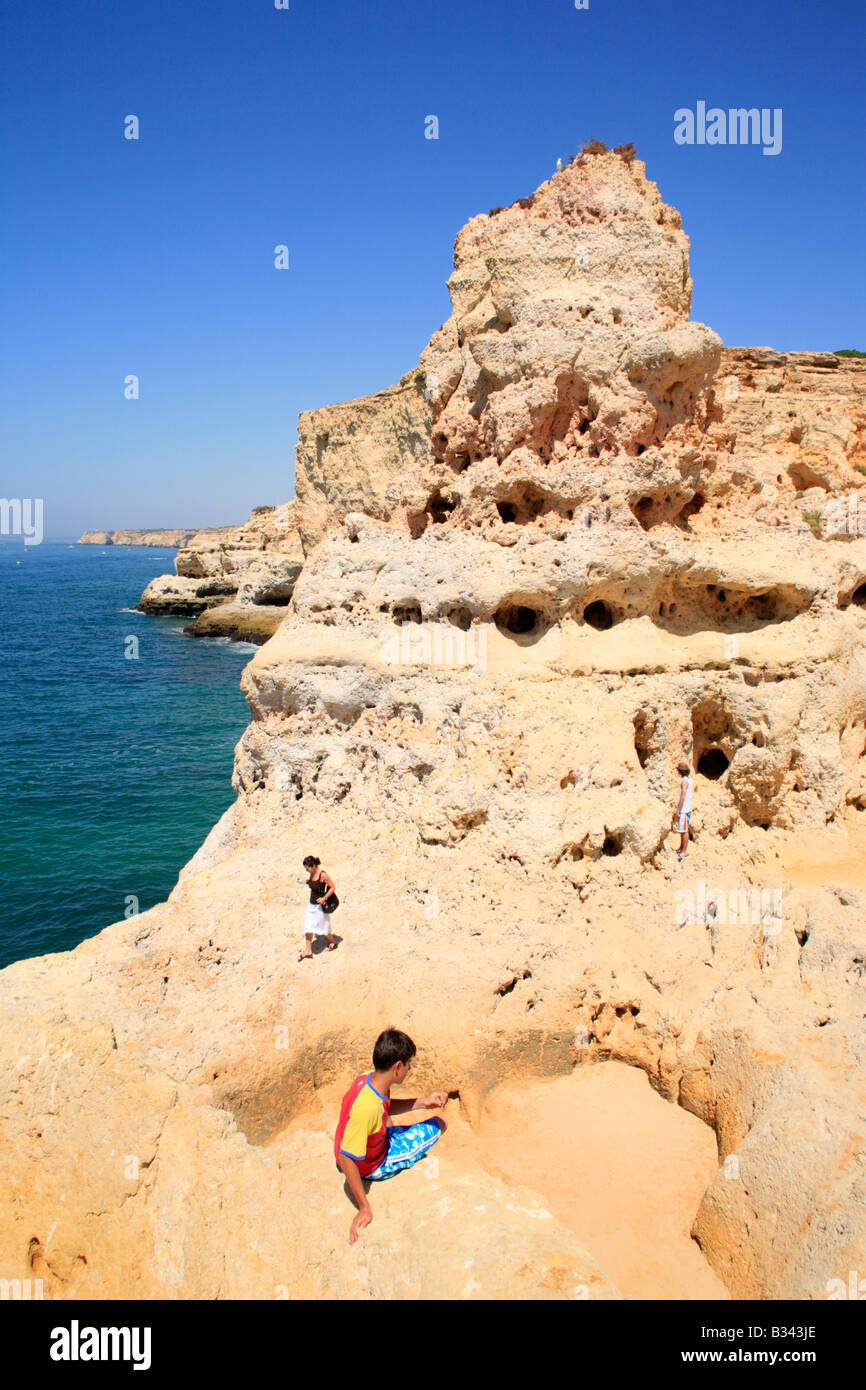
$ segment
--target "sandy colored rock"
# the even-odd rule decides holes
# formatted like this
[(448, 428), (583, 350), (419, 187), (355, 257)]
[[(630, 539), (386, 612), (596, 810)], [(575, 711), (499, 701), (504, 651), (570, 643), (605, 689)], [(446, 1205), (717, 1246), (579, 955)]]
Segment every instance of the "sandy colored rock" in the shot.
[[(239, 1297), (278, 1285), (329, 1296), (466, 1297), (468, 1246), (482, 1252), (490, 1297), (561, 1296), (572, 1265), (583, 1281), (606, 1265), (564, 1209), (550, 1215), (526, 1168), (507, 1181), (530, 1192), (492, 1219), (472, 1177), (469, 1205), (455, 1195), (506, 1087), (529, 1080), (572, 1083), (596, 1063), (623, 1062), (706, 1127), (717, 1165), (693, 1192), (693, 1234), (709, 1268), (735, 1298), (825, 1299), (829, 1281), (866, 1266), (864, 1030), (866, 733), (866, 539), (837, 520), (859, 515), (866, 371), (855, 359), (723, 347), (710, 328), (689, 321), (688, 239), (638, 162), (606, 154), (577, 160), (512, 208), (472, 220), (456, 239), (451, 315), (399, 387), (304, 418), (293, 519), (307, 551), (283, 623), (244, 671), (251, 722), (236, 752), (236, 801), (183, 872), (167, 904), (111, 927), (64, 956), (18, 963), (0, 975), (3, 1174), (0, 1250), (11, 1272), (50, 1267), (68, 1290), (85, 1277), (105, 1296)], [(318, 1098), (367, 1067), (373, 1038), (390, 1023), (406, 1028), (420, 1045), (412, 1085), (457, 1093), (464, 1150), (441, 1150), (453, 1220), (414, 1231), (409, 1215), (432, 1200), (422, 1166), (385, 1187), (370, 1234), (353, 1255), (335, 1243), (346, 1218), (321, 1126), (303, 1130)], [(337, 882), (339, 950), (297, 962), (304, 903), (301, 857), (314, 851)], [(204, 542), (178, 565), (178, 578), (200, 584), (253, 579), (244, 560), (269, 548), (246, 540), (225, 553)], [(681, 866), (672, 853), (677, 762), (685, 756), (696, 770), (691, 852)], [(65, 1053), (99, 1064), (74, 1084), (57, 1059)], [(141, 1153), (137, 1178), (117, 1177), (110, 1153)], [(98, 1160), (86, 1174), (77, 1159), (90, 1125)], [(496, 1283), (490, 1231), (509, 1246)], [(289, 1251), (299, 1282), (274, 1277)], [(319, 1227), (293, 1224), (306, 1203)], [(671, 1289), (663, 1267), (650, 1290)], [(20, 1073), (20, 1057), (49, 1057)]]
[(458, 1132), (449, 1147), (458, 1159), (479, 1162), (507, 1182), (523, 1182), (536, 1190), (555, 1216), (576, 1231), (608, 1271), (622, 1294), (633, 1298), (694, 1299), (728, 1299), (728, 1290), (707, 1264), (691, 1232), (695, 1212), (719, 1165), (714, 1133), (693, 1116), (655, 1094), (642, 1070), (608, 1061), (550, 1081), (513, 1081), (498, 1088), (485, 1106), (476, 1129)]

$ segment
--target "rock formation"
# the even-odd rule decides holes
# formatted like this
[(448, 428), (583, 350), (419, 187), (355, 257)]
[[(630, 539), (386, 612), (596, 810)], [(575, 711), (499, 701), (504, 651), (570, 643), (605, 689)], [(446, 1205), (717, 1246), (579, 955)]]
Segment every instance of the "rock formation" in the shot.
[[(723, 347), (711, 329), (689, 320), (688, 240), (638, 160), (605, 154), (581, 156), (515, 206), (471, 219), (456, 241), (450, 317), (397, 388), (301, 417), (295, 519), (307, 553), (284, 621), (244, 672), (252, 719), (235, 755), (237, 799), (185, 870), (167, 903), (108, 929), (67, 955), (18, 963), (2, 973), (0, 1247), (8, 1276), (43, 1275), (55, 1296), (205, 1297), (322, 1295), (487, 1297), (618, 1296), (613, 1284), (563, 1224), (535, 1216), (531, 1195), (493, 1196), (493, 1178), (461, 1172), (445, 1134), (436, 1193), (421, 1168), (377, 1194), (371, 1237), (352, 1250), (338, 1242), (351, 1213), (329, 1159), (316, 1101), (367, 1067), (373, 1037), (391, 1022), (408, 1029), (421, 1047), (412, 1087), (446, 1089), (473, 1128), (505, 1079), (558, 1076), (610, 1058), (644, 1070), (657, 1091), (714, 1130), (720, 1165), (695, 1214), (694, 1234), (709, 1265), (736, 1298), (826, 1298), (828, 1281), (866, 1267), (863, 882), (852, 867), (866, 801), (866, 544), (855, 524), (865, 463), (866, 370), (853, 358)], [(300, 859), (318, 853), (340, 891), (339, 951), (299, 964)], [(693, 847), (682, 866), (669, 851), (678, 759), (696, 767)], [(811, 881), (798, 864), (819, 841), (839, 854), (838, 878)], [(215, 567), (180, 579), (217, 583), (227, 572)], [(475, 1285), (466, 1273), (476, 1248), (486, 1273)]]
[(296, 518), (297, 504), (293, 500), (279, 507), (258, 507), (242, 527), (200, 531), (191, 537), (175, 558), (175, 575), (158, 576), (145, 589), (138, 606), (145, 613), (193, 616), (196, 620), (185, 629), (195, 636), (223, 636), (260, 643), (267, 641), (283, 621), (303, 559)]

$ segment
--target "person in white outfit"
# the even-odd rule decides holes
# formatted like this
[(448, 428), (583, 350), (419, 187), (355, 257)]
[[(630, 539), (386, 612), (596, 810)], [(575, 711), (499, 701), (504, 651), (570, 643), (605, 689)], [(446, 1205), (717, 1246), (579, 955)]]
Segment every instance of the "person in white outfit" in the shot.
[(676, 852), (679, 861), (683, 860), (688, 853), (690, 819), (692, 810), (693, 786), (693, 781), (688, 763), (679, 762), (677, 769), (681, 779), (675, 822), (675, 829), (680, 835), (680, 844)]
[(313, 936), (328, 936), (328, 950), (337, 949), (332, 934), (330, 915), (323, 910), (322, 903), (336, 894), (333, 882), (321, 867), (320, 860), (309, 854), (303, 861), (303, 866), (310, 873), (305, 885), (310, 888), (310, 901), (307, 907), (304, 922), (305, 948), (299, 956), (299, 960), (312, 958), (312, 946)]

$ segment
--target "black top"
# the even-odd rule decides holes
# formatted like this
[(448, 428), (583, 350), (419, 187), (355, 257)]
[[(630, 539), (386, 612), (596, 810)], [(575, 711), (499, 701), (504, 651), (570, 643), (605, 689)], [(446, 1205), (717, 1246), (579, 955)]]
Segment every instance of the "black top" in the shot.
[(307, 885), (310, 889), (310, 903), (315, 905), (330, 891), (323, 877), (315, 881), (311, 878), (307, 880)]

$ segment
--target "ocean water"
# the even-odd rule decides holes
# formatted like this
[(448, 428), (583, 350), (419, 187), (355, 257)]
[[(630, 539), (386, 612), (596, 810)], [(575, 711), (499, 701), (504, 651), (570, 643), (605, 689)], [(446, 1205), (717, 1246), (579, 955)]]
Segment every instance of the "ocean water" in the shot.
[(87, 546), (48, 541), (28, 548), (19, 540), (0, 543), (0, 949), (0, 968), (19, 958), (68, 949), (115, 921), (165, 899), (181, 870), (234, 797), (231, 782), (234, 747), (249, 719), (239, 685), (241, 671), (255, 648), (218, 639), (194, 639), (183, 634), (184, 618), (152, 618), (131, 610), (150, 579), (172, 569), (174, 550)]

